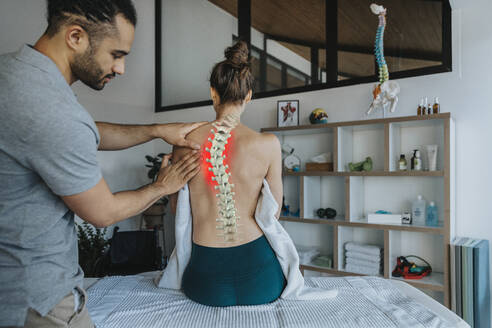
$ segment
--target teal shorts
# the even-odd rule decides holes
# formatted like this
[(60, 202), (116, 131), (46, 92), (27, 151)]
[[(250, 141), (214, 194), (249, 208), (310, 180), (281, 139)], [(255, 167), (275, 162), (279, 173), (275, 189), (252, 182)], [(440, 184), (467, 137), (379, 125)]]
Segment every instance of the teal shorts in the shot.
[(277, 258), (266, 238), (263, 236), (253, 241), (239, 246), (225, 248), (207, 247), (193, 243), (191, 258), (185, 270), (182, 280), (182, 288), (184, 292), (191, 300), (205, 305), (222, 307), (240, 305), (253, 305), (269, 303), (275, 301), (281, 294), (286, 284), (284, 276)]

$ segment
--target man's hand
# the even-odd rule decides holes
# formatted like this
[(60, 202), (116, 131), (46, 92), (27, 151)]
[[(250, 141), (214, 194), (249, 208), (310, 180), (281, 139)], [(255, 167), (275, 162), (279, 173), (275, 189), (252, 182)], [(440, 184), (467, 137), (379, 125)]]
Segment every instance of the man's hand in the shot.
[(185, 184), (199, 172), (200, 168), (200, 153), (195, 151), (190, 152), (176, 163), (169, 165), (170, 154), (165, 156), (164, 155), (158, 177), (155, 183), (158, 187), (163, 189), (165, 195), (173, 194), (180, 190)]
[(175, 123), (163, 124), (155, 125), (155, 137), (161, 138), (168, 143), (175, 146), (179, 146), (194, 149), (200, 149), (200, 145), (191, 141), (185, 140), (185, 137), (192, 131), (210, 122), (198, 122), (196, 123)]

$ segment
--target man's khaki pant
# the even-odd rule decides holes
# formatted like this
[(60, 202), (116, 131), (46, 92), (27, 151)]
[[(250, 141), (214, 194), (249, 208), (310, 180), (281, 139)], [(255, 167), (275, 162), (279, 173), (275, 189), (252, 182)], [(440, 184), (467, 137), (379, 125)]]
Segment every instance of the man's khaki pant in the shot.
[(74, 312), (75, 302), (73, 292), (68, 295), (50, 311), (47, 315), (43, 317), (33, 310), (29, 308), (24, 328), (29, 328), (91, 328), (95, 327), (91, 319), (86, 306), (87, 295), (83, 289), (77, 288), (81, 295), (78, 309)]

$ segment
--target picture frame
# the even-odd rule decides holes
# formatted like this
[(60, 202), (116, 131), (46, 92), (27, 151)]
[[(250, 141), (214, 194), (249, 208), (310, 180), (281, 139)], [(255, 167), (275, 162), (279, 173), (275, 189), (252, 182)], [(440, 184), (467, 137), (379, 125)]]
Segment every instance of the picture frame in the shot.
[(299, 100), (279, 100), (277, 103), (277, 127), (299, 126)]

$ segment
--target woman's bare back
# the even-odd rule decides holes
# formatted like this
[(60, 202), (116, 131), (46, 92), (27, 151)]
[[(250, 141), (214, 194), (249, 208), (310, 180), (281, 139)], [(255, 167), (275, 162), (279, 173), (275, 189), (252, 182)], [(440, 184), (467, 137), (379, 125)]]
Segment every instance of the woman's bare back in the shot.
[[(210, 144), (208, 138), (213, 138), (213, 125), (209, 124), (199, 128), (189, 134), (186, 138), (197, 142), (202, 145), (202, 170), (189, 183), (190, 195), (193, 219), (193, 242), (199, 245), (213, 247), (231, 247), (243, 244), (256, 239), (263, 234), (261, 230), (256, 223), (254, 215), (263, 182), (269, 171), (270, 166), (275, 162), (275, 157), (280, 155), (277, 150), (278, 146), (278, 141), (275, 136), (268, 134), (260, 134), (241, 124), (233, 129), (224, 152), (226, 156), (223, 163), (228, 165), (229, 183), (233, 184), (234, 203), (239, 219), (237, 223), (237, 232), (232, 240), (228, 241), (223, 235), (224, 231), (217, 228), (220, 223), (216, 220), (220, 217), (217, 196), (218, 191), (214, 187), (218, 184), (212, 180), (213, 173), (209, 171), (210, 164), (206, 160), (210, 155), (205, 148)], [(191, 150), (183, 148), (175, 148), (174, 155), (177, 160)]]

